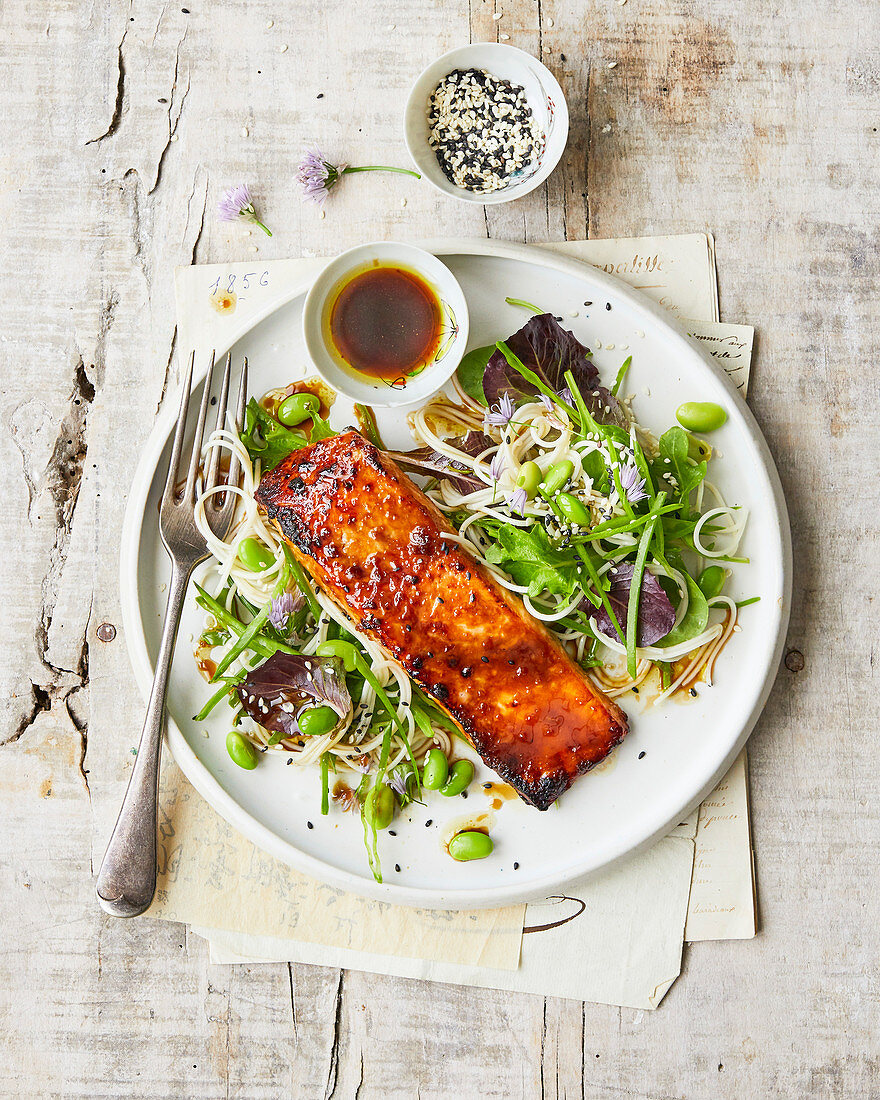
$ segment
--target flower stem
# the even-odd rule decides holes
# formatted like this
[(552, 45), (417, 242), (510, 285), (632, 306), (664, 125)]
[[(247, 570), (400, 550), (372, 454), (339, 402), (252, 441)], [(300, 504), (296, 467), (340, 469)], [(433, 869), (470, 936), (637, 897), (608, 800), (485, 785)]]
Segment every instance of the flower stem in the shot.
[(265, 232), (267, 236), (271, 237), (272, 233), (265, 224), (262, 223), (257, 217), (253, 217), (253, 222), (258, 226)]
[(349, 174), (358, 172), (373, 171), (385, 171), (411, 175), (418, 179), (422, 178), (419, 172), (397, 167), (373, 165), (375, 166), (362, 166), (356, 167), (348, 166), (342, 169), (342, 174)]

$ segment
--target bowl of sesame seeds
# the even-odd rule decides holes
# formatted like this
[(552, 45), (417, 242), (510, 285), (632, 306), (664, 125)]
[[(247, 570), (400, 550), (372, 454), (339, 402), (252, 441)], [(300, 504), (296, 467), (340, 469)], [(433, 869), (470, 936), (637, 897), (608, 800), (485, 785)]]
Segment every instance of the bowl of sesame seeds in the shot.
[(441, 192), (461, 200), (484, 204), (496, 204), (517, 199), (537, 188), (555, 170), (567, 142), (569, 125), (567, 105), (559, 84), (546, 67), (528, 53), (501, 43), (478, 43), (452, 50), (428, 66), (414, 83), (406, 107), (404, 128), (407, 147), (418, 170)]

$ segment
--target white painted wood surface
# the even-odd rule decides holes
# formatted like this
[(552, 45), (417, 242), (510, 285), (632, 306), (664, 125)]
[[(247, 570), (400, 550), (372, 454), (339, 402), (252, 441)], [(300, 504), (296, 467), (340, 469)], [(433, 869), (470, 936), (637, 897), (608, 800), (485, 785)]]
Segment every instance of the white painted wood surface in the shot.
[[(3, 498), (4, 659), (1, 663), (0, 816), (4, 841), (0, 873), (0, 1097), (321, 1097), (868, 1097), (880, 1094), (877, 878), (880, 859), (874, 594), (878, 548), (878, 388), (880, 7), (822, 0), (689, 1), (537, 0), (489, 0), (338, 0), (304, 4), (138, 0), (126, 4), (6, 1), (0, 16), (0, 260)], [(698, 229), (716, 232), (723, 317), (759, 327), (750, 401), (777, 457), (792, 513), (796, 567), (789, 658), (751, 745), (754, 824), (763, 933), (753, 942), (699, 944), (688, 952), (684, 973), (655, 1015), (296, 966), (209, 967), (203, 945), (177, 925), (104, 919), (93, 900), (93, 873), (121, 799), (142, 714), (121, 639), (97, 641), (98, 625), (119, 622), (115, 555), (126, 489), (159, 403), (178, 378), (170, 271), (177, 263), (332, 252), (367, 238), (484, 235), (527, 241)], [(574, 119), (569, 149), (549, 185), (509, 208), (459, 207), (406, 177), (370, 175), (346, 179), (321, 219), (298, 202), (291, 173), (299, 146), (310, 137), (350, 163), (406, 163), (400, 130), (404, 91), (425, 62), (456, 43), (501, 36), (541, 56), (563, 83)], [(212, 210), (221, 187), (247, 178), (274, 233), (272, 240), (217, 223)]]

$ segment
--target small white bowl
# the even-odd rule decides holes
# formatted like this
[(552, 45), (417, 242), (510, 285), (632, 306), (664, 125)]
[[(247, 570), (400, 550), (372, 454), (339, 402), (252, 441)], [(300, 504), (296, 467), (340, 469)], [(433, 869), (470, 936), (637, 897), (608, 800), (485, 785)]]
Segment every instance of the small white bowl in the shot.
[[(443, 55), (425, 69), (412, 87), (405, 111), (404, 134), (407, 147), (416, 167), (431, 184), (445, 194), (469, 202), (483, 204), (499, 204), (517, 199), (532, 191), (547, 179), (559, 162), (568, 138), (569, 120), (567, 105), (561, 87), (546, 67), (531, 55), (515, 47), (498, 43), (477, 43), (455, 49)], [(492, 75), (524, 88), (528, 103), (545, 136), (544, 146), (537, 159), (505, 188), (487, 193), (478, 193), (456, 186), (445, 176), (429, 143), (428, 104), (431, 93), (443, 78), (455, 69), (485, 70)]]
[[(306, 348), (320, 376), (334, 389), (355, 401), (379, 407), (407, 406), (425, 401), (440, 389), (453, 374), (466, 350), (469, 328), (467, 303), (458, 282), (448, 268), (434, 255), (412, 245), (393, 242), (381, 242), (352, 248), (329, 262), (316, 278), (305, 299), (302, 320)], [(342, 285), (357, 272), (367, 270), (374, 265), (397, 266), (416, 273), (434, 290), (440, 303), (443, 329), (438, 350), (433, 360), (416, 375), (407, 377), (394, 384), (366, 376), (347, 367), (329, 338), (329, 312)]]

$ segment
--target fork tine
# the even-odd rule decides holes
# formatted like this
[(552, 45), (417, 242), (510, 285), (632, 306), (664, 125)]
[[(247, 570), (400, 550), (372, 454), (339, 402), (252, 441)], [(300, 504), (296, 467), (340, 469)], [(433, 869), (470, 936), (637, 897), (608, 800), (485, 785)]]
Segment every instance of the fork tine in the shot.
[[(207, 513), (213, 530), (220, 537), (225, 537), (234, 515), (238, 499), (238, 493), (215, 493), (213, 499), (218, 505), (215, 510)], [(248, 366), (246, 357), (243, 364), (239, 382), (235, 413), (235, 428), (239, 435), (242, 429), (247, 398)], [(225, 484), (232, 486), (238, 485), (239, 480), (240, 464), (233, 451)]]
[[(215, 430), (222, 430), (225, 426), (225, 422), (231, 370), (231, 353), (227, 353), (226, 360), (218, 404)], [(214, 446), (211, 451), (205, 481), (205, 489), (212, 489), (217, 483), (222, 448)], [(212, 498), (216, 508), (221, 494), (217, 494)]]
[(188, 368), (182, 383), (180, 408), (177, 423), (162, 500), (163, 505), (173, 499), (175, 486), (178, 480), (178, 469), (186, 425), (195, 354), (194, 349), (190, 356)]
[[(243, 427), (246, 402), (247, 398), (248, 368), (248, 360), (244, 357), (239, 383), (236, 406), (235, 425), (236, 432), (240, 435)], [(233, 453), (230, 465), (228, 480), (228, 484), (236, 484), (240, 467), (237, 459)]]
[(200, 405), (198, 419), (193, 439), (192, 448), (184, 496), (185, 502), (194, 503), (195, 497), (195, 488), (200, 462), (203, 436), (212, 384), (212, 379), (215, 362), (214, 353), (212, 352), (210, 364), (205, 377), (202, 399)]

